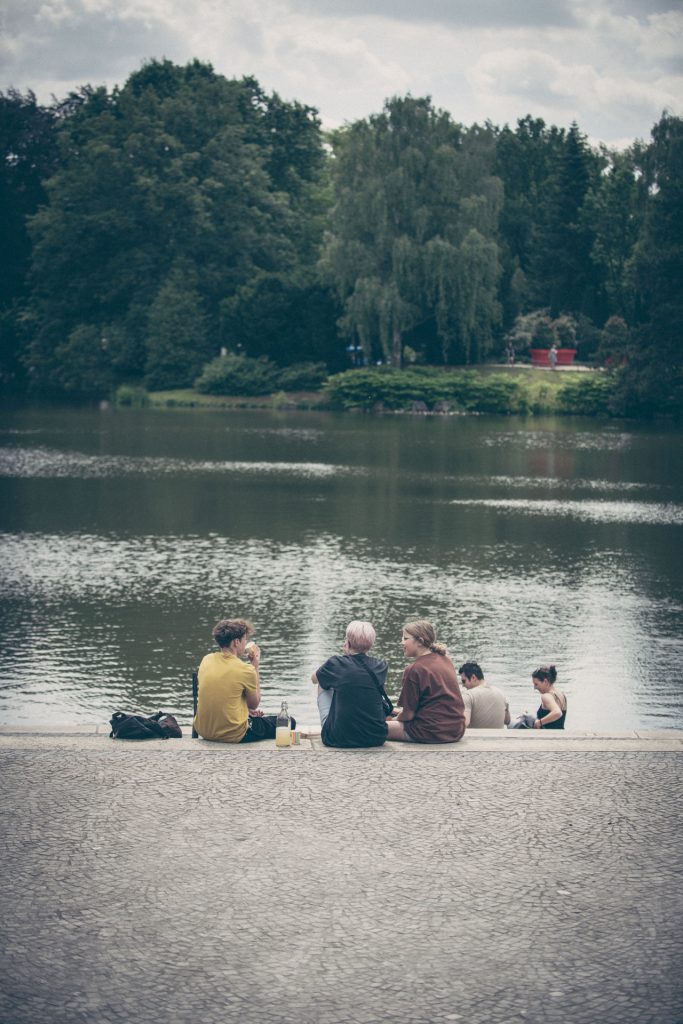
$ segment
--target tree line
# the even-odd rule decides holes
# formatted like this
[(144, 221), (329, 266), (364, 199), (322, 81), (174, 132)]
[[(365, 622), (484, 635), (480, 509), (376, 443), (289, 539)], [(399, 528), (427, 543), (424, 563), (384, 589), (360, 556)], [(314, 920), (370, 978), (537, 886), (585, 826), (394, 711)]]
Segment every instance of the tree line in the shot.
[(165, 60), (143, 64), (121, 88), (85, 87), (44, 106), (30, 93), (0, 92), (2, 271), (0, 278), (0, 380), (4, 386), (38, 395), (102, 396), (123, 383), (142, 383), (150, 389), (189, 387), (219, 352), (268, 359), (282, 367), (312, 360), (338, 372), (353, 363), (468, 365), (497, 357), (511, 341), (519, 351), (557, 341), (615, 369), (623, 411), (635, 414), (680, 410), (683, 387), (681, 356), (683, 309), (683, 120), (665, 112), (647, 140), (621, 153), (590, 146), (576, 123), (565, 129), (526, 115), (513, 126), (462, 125), (426, 98), (394, 97), (376, 114), (324, 134), (315, 108), (266, 94), (254, 77), (229, 80), (198, 60), (181, 67)]

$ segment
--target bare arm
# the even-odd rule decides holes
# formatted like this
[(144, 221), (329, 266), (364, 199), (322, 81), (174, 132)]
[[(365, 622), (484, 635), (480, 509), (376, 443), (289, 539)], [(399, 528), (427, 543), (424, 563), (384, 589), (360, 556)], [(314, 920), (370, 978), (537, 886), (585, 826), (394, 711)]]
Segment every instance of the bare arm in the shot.
[(247, 655), (256, 675), (256, 686), (255, 690), (246, 693), (246, 702), (249, 710), (256, 710), (260, 703), (261, 698), (259, 669), (260, 663), (260, 650), (256, 644), (249, 651)]
[(464, 712), (466, 728), (470, 728), (471, 718), (471, 712), (470, 695), (469, 691), (463, 686), (461, 690), (463, 701)]
[(415, 713), (412, 709), (402, 708), (397, 716), (398, 721), (405, 722), (412, 721), (415, 717)]
[(311, 674), (311, 683), (314, 685), (318, 685), (319, 687), (319, 682), (316, 673)]
[(400, 708), (397, 718), (399, 722), (409, 722), (415, 719), (416, 709), (405, 705), (415, 704), (416, 708), (419, 703), (419, 697), (415, 692), (414, 686), (411, 686), (409, 680), (409, 669), (407, 669), (403, 678), (401, 691), (398, 697)]
[[(511, 720), (511, 717), (509, 708), (509, 704), (506, 702), (505, 708), (504, 723), (506, 726), (510, 724)], [(467, 723), (469, 726), (469, 721)]]
[(246, 693), (246, 699), (247, 707), (251, 710), (256, 710), (260, 703), (261, 698), (260, 687), (260, 682), (257, 674), (257, 683), (255, 691), (250, 691)]
[(542, 719), (535, 719), (534, 728), (542, 729), (542, 724), (546, 725), (561, 718), (562, 714), (562, 710), (556, 698), (550, 692), (542, 695), (541, 700), (542, 706), (550, 712)]

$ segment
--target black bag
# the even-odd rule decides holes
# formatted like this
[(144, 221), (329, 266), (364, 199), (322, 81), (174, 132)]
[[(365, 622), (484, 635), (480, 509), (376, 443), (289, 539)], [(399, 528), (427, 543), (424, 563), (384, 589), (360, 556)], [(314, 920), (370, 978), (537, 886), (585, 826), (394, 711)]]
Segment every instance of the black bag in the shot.
[(135, 740), (181, 738), (183, 733), (174, 716), (160, 711), (150, 716), (118, 712), (113, 714), (110, 720), (111, 729), (110, 738)]

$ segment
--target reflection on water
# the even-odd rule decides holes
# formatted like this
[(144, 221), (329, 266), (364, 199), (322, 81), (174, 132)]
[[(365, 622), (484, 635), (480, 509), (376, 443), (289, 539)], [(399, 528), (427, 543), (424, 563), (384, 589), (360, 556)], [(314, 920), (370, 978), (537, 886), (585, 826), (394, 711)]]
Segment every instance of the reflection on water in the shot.
[(0, 476), (19, 477), (75, 477), (84, 478), (142, 474), (150, 475), (188, 473), (283, 473), (301, 476), (328, 476), (348, 472), (347, 468), (323, 463), (227, 461), (187, 460), (168, 458), (88, 455), (75, 451), (62, 451), (44, 448), (17, 448), (0, 448)]
[(624, 450), (632, 440), (631, 434), (606, 427), (600, 431), (584, 430), (579, 434), (558, 432), (553, 430), (503, 431), (492, 433), (482, 438), (482, 444), (491, 447), (534, 449), (584, 451), (592, 450), (600, 452)]
[(424, 420), (310, 414), (50, 411), (30, 410), (0, 417), (0, 671), (0, 722), (104, 721), (116, 707), (171, 710), (189, 722), (189, 671), (210, 647), (211, 626), (226, 613), (251, 616), (263, 651), (264, 704), (275, 707), (283, 695), (304, 725), (317, 723), (310, 673), (339, 646), (346, 622), (357, 617), (373, 619), (378, 631), (378, 653), (390, 659), (390, 688), (397, 689), (404, 663), (398, 644), (403, 621), (421, 614), (434, 620), (456, 663), (475, 658), (507, 693), (514, 712), (536, 707), (529, 675), (540, 663), (555, 662), (569, 699), (571, 727), (683, 726), (681, 648), (683, 487), (673, 471), (680, 463), (680, 434), (644, 428), (596, 430), (595, 425), (482, 417)]
[(662, 504), (627, 501), (589, 501), (506, 499), (456, 500), (451, 504), (476, 506), (536, 515), (551, 516), (569, 516), (596, 522), (646, 523), (655, 524), (674, 524), (683, 525), (683, 506), (672, 504)]

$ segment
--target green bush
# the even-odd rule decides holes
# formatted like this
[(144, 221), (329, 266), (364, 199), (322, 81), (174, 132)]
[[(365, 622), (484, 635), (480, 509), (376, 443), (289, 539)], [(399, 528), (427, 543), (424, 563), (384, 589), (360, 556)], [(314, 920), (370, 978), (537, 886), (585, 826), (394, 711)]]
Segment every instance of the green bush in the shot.
[(610, 415), (612, 403), (615, 395), (616, 383), (615, 379), (611, 374), (595, 374), (576, 375), (568, 378), (557, 393), (557, 406), (559, 411), (566, 414), (579, 415)]
[(303, 362), (293, 364), (280, 370), (277, 377), (277, 387), (283, 391), (308, 391), (317, 390), (322, 386), (328, 375), (327, 366), (321, 362)]
[(140, 386), (122, 385), (116, 390), (114, 397), (114, 401), (116, 405), (125, 407), (142, 408), (149, 405), (149, 396), (146, 390)]
[(429, 372), (410, 369), (405, 371), (392, 370), (360, 369), (347, 371), (328, 378), (325, 388), (331, 404), (338, 408), (354, 408), (371, 409), (379, 403), (389, 409), (407, 409), (415, 402), (423, 402), (431, 409), (438, 402), (447, 401), (470, 411), (505, 413), (526, 411), (526, 400), (518, 380), (500, 375), (480, 376), (469, 371)]
[(237, 396), (242, 395), (252, 396), (272, 393), (278, 387), (278, 367), (267, 358), (253, 359), (245, 356), (228, 354), (215, 359), (205, 365), (202, 373), (196, 380), (194, 386), (197, 391), (204, 394)]
[(531, 398), (529, 402), (529, 411), (537, 415), (547, 415), (556, 412), (556, 390), (547, 383), (541, 383), (533, 390)]
[(380, 370), (376, 369), (360, 369), (346, 371), (328, 378), (325, 389), (331, 403), (334, 407), (346, 409), (359, 407), (365, 409), (370, 409), (379, 403), (390, 409), (406, 408), (414, 401), (422, 400), (429, 404), (428, 393), (432, 390), (430, 378), (421, 377), (409, 371)]
[(454, 387), (454, 395), (466, 410), (487, 413), (518, 413), (527, 411), (527, 399), (517, 379), (500, 375), (492, 375), (484, 377), (469, 373), (458, 375), (458, 382)]
[(195, 382), (195, 389), (203, 394), (236, 396), (241, 395), (253, 396), (273, 393), (277, 391), (318, 390), (327, 377), (327, 367), (322, 362), (307, 362), (294, 364), (281, 369), (266, 357), (256, 359), (241, 355), (228, 354), (215, 359), (205, 365), (201, 374)]

